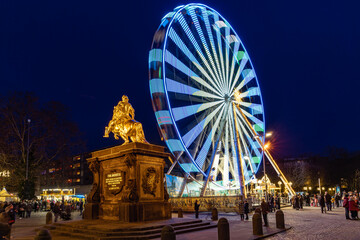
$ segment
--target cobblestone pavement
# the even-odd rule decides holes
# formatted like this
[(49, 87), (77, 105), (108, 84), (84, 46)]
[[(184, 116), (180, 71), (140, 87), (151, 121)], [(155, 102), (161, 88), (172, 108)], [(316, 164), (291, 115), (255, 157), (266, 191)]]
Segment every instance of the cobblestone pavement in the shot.
[[(344, 207), (337, 208), (323, 215), (319, 207), (306, 207), (302, 210), (295, 210), (290, 207), (282, 208), (285, 216), (285, 223), (293, 228), (285, 232), (280, 233), (266, 239), (277, 240), (323, 240), (321, 239), (332, 240), (340, 239), (347, 240), (360, 240), (360, 220), (345, 220)], [(235, 223), (238, 223), (240, 216), (234, 213), (219, 213), (219, 218), (224, 217), (228, 219), (230, 223), (230, 228), (239, 226)], [(209, 239), (216, 239), (216, 234), (214, 237), (215, 232), (211, 233), (208, 230), (204, 231), (198, 232), (199, 236), (198, 240), (200, 240), (202, 236), (208, 235)], [(211, 213), (200, 213), (200, 218), (210, 220), (211, 218)], [(269, 223), (275, 223), (275, 213), (268, 213)], [(247, 231), (252, 232), (252, 227), (250, 224)], [(194, 214), (186, 214), (186, 217), (193, 217)], [(242, 239), (246, 236), (240, 236), (236, 239)], [(185, 236), (180, 239), (187, 239)], [(193, 237), (197, 237), (195, 233)]]
[[(27, 239), (33, 239), (33, 238), (36, 234), (35, 230), (45, 225), (46, 213), (48, 212), (40, 212), (34, 213), (34, 212), (31, 214), (31, 218), (24, 218), (22, 219), (16, 218), (16, 220), (12, 227), (11, 238), (12, 239), (20, 239), (18, 240)], [(73, 220), (80, 220), (82, 216), (79, 216), (79, 212), (73, 212), (72, 214)], [(59, 220), (57, 221), (61, 221), (63, 220)]]
[[(342, 207), (334, 209), (326, 214), (322, 214), (319, 207), (305, 207), (304, 210), (297, 211), (291, 208), (284, 209), (285, 219), (285, 223), (290, 225), (293, 228), (283, 233), (278, 234), (268, 239), (275, 240), (294, 240), (298, 239), (305, 240), (319, 240), (324, 239), (331, 240), (329, 239), (360, 240), (360, 220), (345, 220), (345, 211)], [(272, 216), (269, 221), (274, 221), (274, 217)]]
[[(346, 220), (344, 214), (344, 208), (338, 208), (325, 214), (321, 214), (320, 208), (306, 207), (303, 210), (297, 211), (289, 207), (283, 209), (285, 217), (285, 224), (292, 226), (292, 229), (268, 238), (272, 240), (320, 240), (324, 239), (328, 240), (337, 239), (351, 240), (360, 239), (360, 221), (350, 220)], [(45, 224), (45, 219), (46, 211), (39, 213), (33, 213), (31, 219), (17, 219), (12, 230), (12, 239), (21, 239), (25, 240), (32, 239), (35, 234), (35, 229), (39, 228)], [(238, 214), (234, 213), (227, 213), (219, 212), (219, 218), (224, 217), (229, 220), (231, 232), (231, 239), (250, 239), (252, 235), (252, 230), (251, 215), (249, 221), (244, 222), (240, 222), (240, 218)], [(207, 239), (217, 239), (217, 228), (177, 236), (177, 239), (181, 240), (198, 239), (196, 240)], [(200, 213), (200, 218), (206, 220), (211, 220), (211, 213)], [(269, 213), (269, 221), (272, 226), (275, 222), (275, 213)], [(194, 213), (185, 213), (184, 218), (194, 218)], [(77, 212), (73, 213), (74, 220), (81, 219)], [(177, 218), (177, 214), (173, 214), (173, 218)], [(239, 231), (238, 227), (242, 227), (240, 234)]]

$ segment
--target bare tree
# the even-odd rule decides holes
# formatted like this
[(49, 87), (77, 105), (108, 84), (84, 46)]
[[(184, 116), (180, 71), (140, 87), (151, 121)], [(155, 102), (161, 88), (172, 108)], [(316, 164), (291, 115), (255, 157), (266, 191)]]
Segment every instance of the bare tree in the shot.
[(40, 104), (36, 96), (30, 93), (15, 93), (8, 97), (3, 97), (0, 101), (0, 172), (2, 169), (11, 171), (11, 183), (9, 187), (19, 191), (26, 187), (24, 183), (26, 175), (26, 163), (28, 157), (28, 181), (34, 183), (35, 179), (45, 167), (53, 165), (63, 158), (70, 158), (73, 148), (79, 144), (81, 144), (79, 131), (76, 125), (70, 121), (68, 111), (65, 106), (57, 102), (50, 102), (44, 105)]

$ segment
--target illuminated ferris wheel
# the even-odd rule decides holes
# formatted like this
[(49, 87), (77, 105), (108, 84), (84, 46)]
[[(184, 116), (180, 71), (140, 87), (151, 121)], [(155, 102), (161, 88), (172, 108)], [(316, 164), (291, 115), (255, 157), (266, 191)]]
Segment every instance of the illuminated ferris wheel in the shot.
[(218, 13), (208, 6), (201, 4), (189, 4), (185, 6), (179, 6), (165, 16), (155, 34), (149, 57), (149, 66), (150, 88), (153, 106), (160, 131), (163, 138), (174, 157), (175, 161), (168, 173), (172, 170), (175, 164), (179, 164), (189, 177), (201, 184), (203, 192), (210, 182), (219, 188), (228, 189), (240, 189), (243, 194), (245, 184), (253, 178), (258, 170), (263, 157), (263, 149), (262, 144), (264, 140), (265, 122), (261, 93), (255, 72), (247, 52), (238, 35), (228, 22)]

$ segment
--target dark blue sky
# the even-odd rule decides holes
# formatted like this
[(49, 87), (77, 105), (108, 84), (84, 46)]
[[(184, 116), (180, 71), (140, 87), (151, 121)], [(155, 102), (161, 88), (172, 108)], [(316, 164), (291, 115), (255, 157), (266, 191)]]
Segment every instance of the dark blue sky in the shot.
[[(71, 107), (73, 119), (78, 122), (88, 141), (88, 151), (116, 143), (112, 140), (102, 138), (104, 128), (111, 118), (112, 110), (123, 94), (127, 94), (136, 111), (136, 119), (143, 123), (147, 139), (153, 143), (160, 143), (148, 86), (148, 56), (153, 36), (163, 16), (177, 6), (190, 1), (18, 1), (0, 1), (0, 94), (6, 94), (11, 91), (34, 91), (43, 101), (58, 100)], [(307, 152), (321, 153), (329, 146), (343, 147), (351, 151), (360, 149), (359, 133), (360, 109), (359, 93), (360, 79), (358, 72), (360, 68), (360, 3), (356, 1), (255, 1), (214, 0), (210, 1), (199, 1), (215, 9), (227, 19), (240, 36), (251, 58), (257, 74), (263, 97), (267, 129), (276, 131), (276, 153), (283, 155), (296, 155)]]

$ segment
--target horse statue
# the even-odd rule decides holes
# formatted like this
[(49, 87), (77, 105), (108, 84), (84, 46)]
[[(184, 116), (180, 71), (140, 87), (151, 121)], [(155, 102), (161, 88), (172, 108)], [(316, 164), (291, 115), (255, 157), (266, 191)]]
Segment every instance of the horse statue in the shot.
[(109, 133), (113, 133), (116, 140), (120, 137), (125, 141), (122, 145), (129, 143), (129, 137), (132, 142), (148, 143), (145, 138), (144, 132), (143, 131), (142, 124), (134, 119), (135, 115), (135, 110), (129, 102), (129, 98), (123, 94), (122, 99), (114, 108), (113, 112), (113, 116), (108, 125), (105, 129), (104, 137), (109, 137)]

